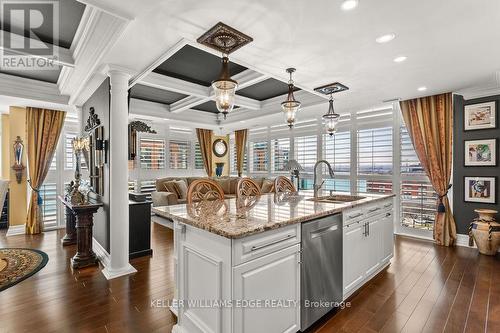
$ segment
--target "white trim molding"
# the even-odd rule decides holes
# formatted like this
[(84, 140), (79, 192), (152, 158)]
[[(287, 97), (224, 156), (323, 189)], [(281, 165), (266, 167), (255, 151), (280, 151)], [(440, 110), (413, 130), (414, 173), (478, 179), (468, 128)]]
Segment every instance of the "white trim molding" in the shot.
[(7, 237), (11, 236), (20, 235), (24, 235), (25, 233), (25, 224), (21, 224), (23, 225), (19, 225), (9, 226), (9, 227), (6, 234)]
[(108, 267), (110, 262), (110, 255), (98, 241), (93, 237), (92, 243), (93, 249), (94, 252), (101, 263), (104, 267)]

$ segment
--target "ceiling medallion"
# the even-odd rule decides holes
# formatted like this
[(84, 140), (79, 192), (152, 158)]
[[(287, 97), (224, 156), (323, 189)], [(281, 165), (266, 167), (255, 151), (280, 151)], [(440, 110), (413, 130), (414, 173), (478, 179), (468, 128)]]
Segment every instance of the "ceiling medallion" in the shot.
[(346, 86), (338, 82), (334, 82), (336, 83), (332, 83), (319, 87), (318, 87), (313, 90), (322, 94), (329, 95), (340, 92), (345, 91), (350, 89)]
[(294, 68), (289, 68), (285, 70), (290, 76), (288, 84), (288, 93), (287, 98), (281, 105), (285, 119), (289, 127), (292, 129), (296, 120), (296, 112), (300, 109), (301, 103), (295, 99), (294, 94), (295, 87), (294, 86), (294, 82), (292, 78), (292, 74), (297, 70)]
[(217, 79), (212, 82), (212, 86), (215, 96), (216, 106), (219, 112), (223, 114), (225, 120), (228, 113), (233, 110), (235, 101), (235, 93), (238, 85), (237, 81), (233, 80), (230, 75), (228, 54), (238, 49), (252, 41), (252, 38), (221, 22), (219, 22), (207, 32), (197, 39), (198, 42), (209, 47), (222, 52), (222, 64), (220, 73)]
[(203, 45), (207, 46), (220, 52), (227, 55), (233, 52), (249, 43), (253, 41), (253, 38), (221, 22), (219, 22), (205, 33), (197, 39), (197, 42)]

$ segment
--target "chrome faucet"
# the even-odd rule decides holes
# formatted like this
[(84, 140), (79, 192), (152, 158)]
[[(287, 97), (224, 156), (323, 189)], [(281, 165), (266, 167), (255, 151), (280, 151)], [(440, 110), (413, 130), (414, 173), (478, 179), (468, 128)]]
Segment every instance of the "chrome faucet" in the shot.
[(326, 164), (328, 168), (329, 174), (332, 179), (334, 178), (334, 172), (329, 162), (325, 160), (321, 160), (317, 162), (316, 163), (314, 167), (314, 183), (313, 187), (314, 191), (314, 197), (316, 198), (318, 195), (319, 190), (320, 190), (323, 185), (325, 181), (323, 180), (318, 186), (317, 181), (317, 167), (322, 163)]

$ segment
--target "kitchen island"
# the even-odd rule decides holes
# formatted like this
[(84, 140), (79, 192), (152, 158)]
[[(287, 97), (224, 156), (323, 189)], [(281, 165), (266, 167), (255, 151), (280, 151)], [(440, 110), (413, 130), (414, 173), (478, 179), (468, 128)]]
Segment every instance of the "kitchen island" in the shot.
[[(340, 274), (338, 281), (340, 294), (338, 301), (344, 300), (389, 264), (393, 251), (393, 195), (360, 194), (355, 200), (343, 202), (312, 197), (312, 192), (304, 191), (297, 195), (266, 195), (242, 199), (234, 199), (152, 208), (155, 214), (174, 220), (175, 274), (176, 288), (173, 309), (178, 315), (178, 323), (174, 328), (174, 332), (296, 332), (305, 328), (301, 318), (301, 303), (304, 308), (304, 280), (320, 273), (311, 274), (310, 258), (304, 258), (302, 240), (307, 225), (315, 221), (326, 223), (334, 217), (340, 221), (338, 244), (338, 267), (327, 268)], [(332, 275), (322, 273), (326, 276), (314, 276), (326, 281), (334, 279)], [(332, 226), (323, 229), (330, 232), (337, 228)], [(309, 264), (307, 271), (301, 270)], [(315, 235), (324, 234), (323, 230)]]

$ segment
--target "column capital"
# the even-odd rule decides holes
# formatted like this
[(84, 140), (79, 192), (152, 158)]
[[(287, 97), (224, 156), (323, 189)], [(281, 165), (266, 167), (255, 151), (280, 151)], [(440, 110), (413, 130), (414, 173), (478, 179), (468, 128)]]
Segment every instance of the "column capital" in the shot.
[(122, 78), (127, 80), (128, 81), (134, 75), (134, 71), (130, 69), (120, 66), (112, 64), (105, 64), (100, 72), (106, 75), (112, 79), (115, 78)]

